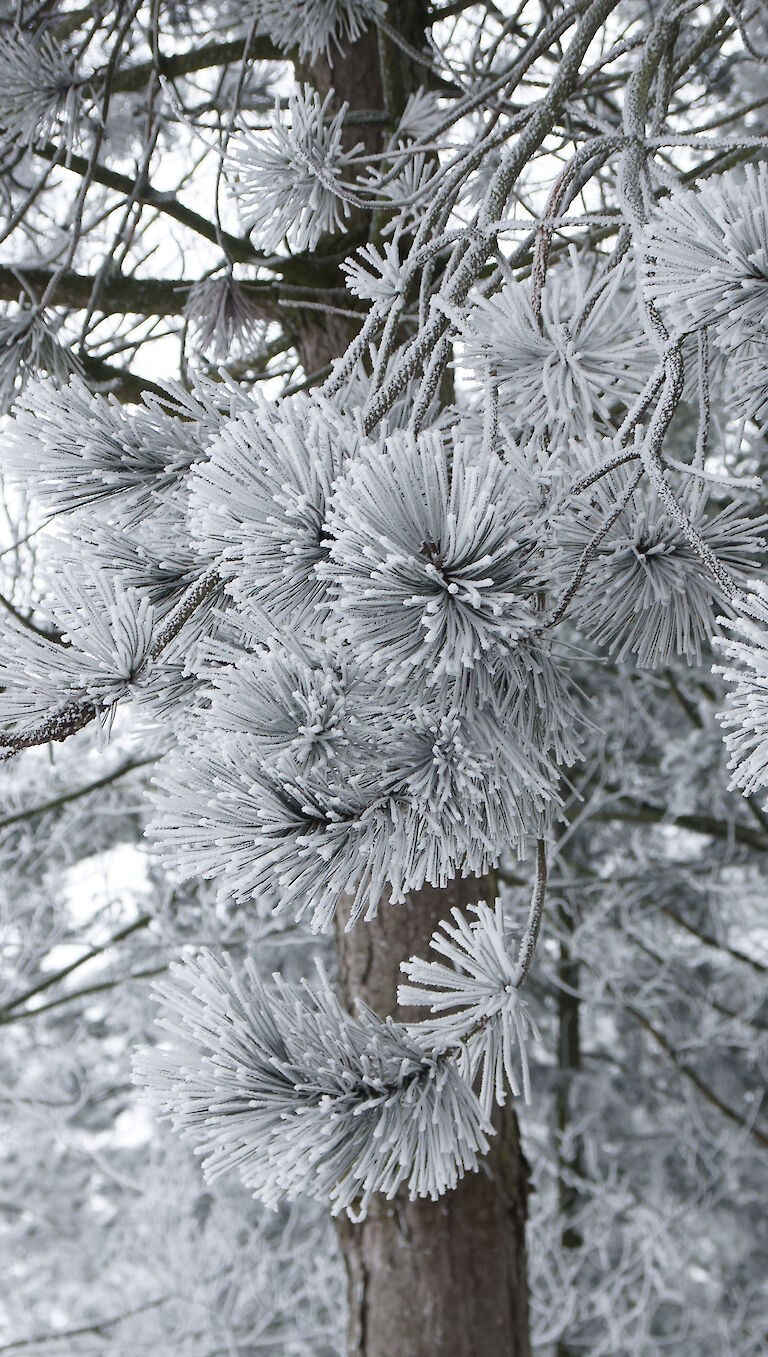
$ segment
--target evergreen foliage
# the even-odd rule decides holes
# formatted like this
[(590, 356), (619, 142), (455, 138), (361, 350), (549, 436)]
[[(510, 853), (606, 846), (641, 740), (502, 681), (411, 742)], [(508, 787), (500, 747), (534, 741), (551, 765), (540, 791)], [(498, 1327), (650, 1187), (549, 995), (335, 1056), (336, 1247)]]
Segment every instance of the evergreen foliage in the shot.
[[(435, 5), (417, 47), (403, 7), (377, 0), (199, 0), (193, 5), (5, 6), (0, 35), (0, 165), (5, 261), (0, 267), (0, 461), (10, 538), (2, 547), (0, 915), (9, 933), (0, 1022), (9, 1028), (15, 1126), (2, 1181), (27, 1183), (36, 1219), (50, 1172), (24, 1161), (27, 1109), (43, 1106), (52, 1050), (110, 1050), (109, 1099), (126, 1111), (130, 1048), (141, 1045), (135, 1076), (203, 1160), (209, 1197), (177, 1142), (160, 1137), (143, 1161), (142, 1203), (166, 1171), (195, 1205), (163, 1231), (162, 1296), (140, 1272), (135, 1331), (158, 1351), (276, 1350), (297, 1357), (341, 1352), (341, 1278), (326, 1212), (362, 1220), (377, 1198), (437, 1199), (483, 1168), (504, 1105), (519, 1098), (534, 1171), (531, 1285), (535, 1352), (616, 1357), (759, 1357), (768, 1327), (765, 1260), (765, 955), (760, 950), (768, 825), (759, 797), (768, 783), (768, 602), (763, 475), (768, 421), (768, 186), (765, 98), (742, 93), (766, 63), (762, 7), (589, 1), (575, 6)], [(470, 907), (450, 907), (421, 954), (402, 957), (397, 1014), (341, 1002), (334, 965), (344, 934), (458, 880), (469, 881)], [(149, 878), (129, 924), (103, 905), (89, 953), (61, 966), (58, 948), (76, 943), (65, 882), (96, 852), (113, 853), (145, 833)], [(61, 1178), (78, 1190), (77, 1145), (99, 1155), (99, 1093), (73, 1068), (62, 1080)], [(60, 1305), (86, 1355), (113, 1321), (75, 1303), (49, 1260), (44, 1285), (59, 1296), (8, 1349), (43, 1350)], [(127, 983), (124, 1020), (69, 982), (127, 937), (131, 966), (93, 980), (94, 993)], [(346, 103), (332, 85), (355, 42), (376, 49), (381, 87)], [(178, 1305), (182, 1259), (196, 1256), (200, 1331)], [(284, 1261), (301, 1231), (324, 1259), (318, 1269)], [(158, 975), (159, 1028), (149, 1023), (142, 984)], [(248, 1283), (237, 1271), (240, 1239), (260, 1261)], [(41, 1024), (41, 1050), (14, 1034), (22, 1017)], [(146, 1329), (147, 1313), (169, 1304), (167, 1330)], [(256, 1201), (217, 1181), (234, 1169)], [(107, 1260), (110, 1298), (120, 1291), (120, 1265)]]

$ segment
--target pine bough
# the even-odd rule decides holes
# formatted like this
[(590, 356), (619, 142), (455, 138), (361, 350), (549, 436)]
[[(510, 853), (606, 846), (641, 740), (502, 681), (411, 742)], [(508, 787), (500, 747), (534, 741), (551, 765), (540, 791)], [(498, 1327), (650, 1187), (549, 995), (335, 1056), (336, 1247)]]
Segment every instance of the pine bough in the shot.
[[(0, 379), (9, 392), (41, 365), (59, 381), (27, 385), (8, 436), (3, 463), (69, 531), (51, 539), (47, 628), (10, 620), (0, 664), (4, 756), (96, 725), (106, 732), (126, 698), (166, 750), (156, 780), (154, 837), (175, 873), (214, 880), (223, 898), (257, 912), (275, 908), (327, 931), (343, 901), (350, 927), (425, 885), (489, 873), (504, 851), (538, 842), (531, 916), (515, 949), (499, 902), (444, 921), (431, 940), (438, 960), (410, 959), (399, 1000), (429, 1014), (408, 1024), (341, 1009), (324, 975), (297, 990), (207, 954), (179, 964), (159, 992), (172, 1045), (143, 1054), (139, 1072), (215, 1174), (233, 1167), (268, 1204), (308, 1190), (338, 1211), (364, 1212), (374, 1191), (434, 1197), (451, 1188), (488, 1148), (493, 1103), (529, 1088), (526, 1040), (533, 1027), (521, 994), (539, 934), (546, 872), (544, 841), (558, 810), (561, 769), (578, 760), (585, 714), (568, 662), (575, 631), (616, 658), (659, 669), (678, 656), (698, 664), (724, 610), (730, 695), (724, 717), (735, 783), (749, 793), (768, 783), (767, 586), (760, 578), (765, 521), (718, 494), (729, 479), (706, 466), (711, 372), (721, 372), (733, 415), (766, 427), (766, 315), (768, 311), (768, 169), (731, 170), (696, 189), (654, 184), (647, 163), (637, 170), (639, 75), (630, 79), (625, 134), (584, 143), (534, 228), (532, 283), (517, 276), (498, 242), (519, 224), (503, 215), (521, 165), (514, 131), (479, 130), (472, 146), (433, 148), (445, 128), (432, 95), (411, 99), (382, 159), (368, 165), (345, 131), (346, 110), (302, 87), (276, 108), (267, 129), (235, 136), (225, 169), (257, 248), (309, 250), (346, 227), (352, 208), (389, 213), (387, 237), (344, 265), (351, 297), (370, 304), (362, 328), (322, 389), (268, 402), (227, 381), (171, 389), (130, 411), (91, 393), (56, 351), (43, 314), (25, 305), (9, 324)], [(3, 134), (22, 149), (60, 130), (70, 147), (88, 132), (94, 88), (55, 41), (5, 37), (0, 52)], [(552, 237), (592, 157), (618, 155), (621, 229), (613, 255), (552, 257)], [(257, 23), (280, 46), (314, 58), (384, 19), (377, 0), (282, 5), (259, 0)], [(200, 347), (218, 355), (265, 338), (231, 272), (202, 285), (187, 307)], [(698, 435), (689, 463), (665, 463), (663, 442), (681, 399), (698, 403)], [(570, 50), (546, 98), (526, 115), (530, 145), (542, 143), (568, 90)], [(455, 339), (473, 383), (447, 408), (436, 397)], [(571, 49), (582, 57), (609, 6), (582, 6)]]

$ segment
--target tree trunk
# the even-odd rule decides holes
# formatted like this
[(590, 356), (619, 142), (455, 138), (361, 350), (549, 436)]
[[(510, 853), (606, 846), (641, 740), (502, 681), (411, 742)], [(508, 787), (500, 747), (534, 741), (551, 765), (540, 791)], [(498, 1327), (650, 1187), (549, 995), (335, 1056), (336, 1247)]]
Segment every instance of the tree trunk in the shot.
[(571, 1182), (573, 1175), (579, 1177), (583, 1174), (580, 1143), (577, 1138), (568, 1150), (564, 1142), (571, 1118), (570, 1097), (573, 1075), (581, 1070), (580, 1001), (578, 994), (580, 979), (579, 961), (573, 956), (569, 939), (575, 928), (572, 907), (561, 906), (558, 912), (558, 921), (562, 931), (558, 967), (560, 986), (558, 990), (558, 1044), (557, 1125), (560, 1139), (558, 1155), (559, 1178), (558, 1182), (563, 1244), (565, 1248), (580, 1248), (582, 1240), (572, 1218), (578, 1205), (578, 1192)]
[[(338, 1221), (338, 1232), (349, 1280), (348, 1357), (529, 1357), (525, 1239), (527, 1172), (514, 1111), (511, 1106), (499, 1111), (491, 1151), (478, 1170), (437, 1202), (375, 1199), (364, 1222)], [(383, 906), (378, 918), (345, 934), (341, 917), (337, 934), (340, 986), (348, 1007), (359, 997), (381, 1016), (405, 1017), (395, 1003), (401, 961), (415, 954), (426, 955), (431, 933), (453, 906), (473, 903), (484, 895), (484, 884), (474, 880), (457, 880), (443, 890), (428, 887), (412, 894), (405, 906)], [(307, 75), (323, 94), (331, 85), (351, 109), (385, 112), (391, 127), (402, 112), (408, 93), (425, 80), (427, 74), (386, 37), (371, 30), (358, 42), (333, 56), (333, 67), (319, 61)], [(317, 373), (345, 348), (357, 326), (342, 318), (312, 309), (296, 315), (296, 342), (307, 374)], [(423, 0), (389, 0), (388, 19), (415, 47), (423, 47), (427, 7)], [(371, 150), (382, 144), (382, 121), (354, 126), (352, 140), (364, 140)], [(317, 277), (319, 301), (333, 271), (340, 241), (335, 237), (323, 251), (329, 259), (329, 279)], [(350, 232), (364, 240), (374, 224), (350, 218)]]
[[(578, 959), (574, 957), (570, 942), (575, 926), (573, 906), (560, 905), (558, 915), (561, 937), (558, 973), (560, 984), (558, 991), (558, 1080), (556, 1096), (558, 1139), (558, 1191), (561, 1225), (561, 1242), (564, 1249), (577, 1250), (583, 1246), (581, 1234), (573, 1219), (579, 1203), (579, 1194), (572, 1178), (583, 1176), (581, 1144), (577, 1137), (568, 1147), (566, 1139), (571, 1119), (571, 1098), (573, 1078), (581, 1069), (580, 1001), (579, 997), (580, 971)], [(576, 1349), (564, 1337), (557, 1344), (555, 1357), (577, 1357)]]
[[(349, 1281), (348, 1357), (521, 1357), (529, 1357), (525, 1237), (527, 1172), (514, 1111), (510, 1105), (498, 1111), (492, 1149), (477, 1173), (467, 1175), (455, 1190), (437, 1201), (375, 1198), (365, 1222), (339, 1221), (339, 1235)], [(476, 902), (484, 893), (482, 884), (473, 879), (452, 881), (444, 890), (427, 887), (411, 895), (404, 906), (383, 906), (378, 918), (345, 934), (341, 917), (338, 932), (340, 986), (346, 1003), (359, 996), (381, 1016), (411, 1019), (417, 1014), (397, 1008), (396, 997), (400, 961), (418, 952), (425, 956), (430, 935), (452, 907)]]

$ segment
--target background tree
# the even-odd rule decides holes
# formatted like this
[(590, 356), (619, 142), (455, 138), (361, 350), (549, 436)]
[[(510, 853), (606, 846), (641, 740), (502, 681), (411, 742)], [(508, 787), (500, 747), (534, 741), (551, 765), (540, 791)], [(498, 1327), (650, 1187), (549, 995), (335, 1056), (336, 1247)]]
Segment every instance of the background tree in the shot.
[[(765, 1153), (760, 867), (768, 837), (760, 803), (729, 793), (715, 714), (724, 699), (707, 651), (717, 616), (762, 565), (757, 481), (763, 460), (766, 178), (732, 168), (762, 155), (761, 9), (586, 3), (567, 8), (348, 3), (262, 4), (11, 8), (3, 42), (6, 339), (2, 383), (8, 405), (32, 374), (48, 378), (22, 398), (3, 461), (10, 479), (3, 710), (6, 750), (9, 973), (5, 1006), (16, 1134), (7, 1161), (9, 1216), (19, 1251), (51, 1249), (45, 1205), (51, 1180), (84, 1249), (78, 1272), (64, 1271), (55, 1245), (31, 1311), (24, 1267), (7, 1350), (65, 1341), (120, 1351), (138, 1336), (199, 1350), (339, 1351), (341, 1274), (324, 1211), (304, 1203), (264, 1217), (226, 1187), (196, 1188), (183, 1152), (126, 1125), (128, 1048), (150, 1036), (144, 984), (182, 946), (212, 948), (167, 991), (182, 1042), (193, 1039), (186, 1087), (164, 1047), (154, 1062), (180, 1123), (270, 1202), (301, 1191), (368, 1214), (342, 1223), (351, 1353), (528, 1352), (524, 1233), (527, 1171), (505, 1087), (536, 1086), (527, 1136), (535, 1194), (530, 1285), (537, 1352), (760, 1351), (768, 1325), (759, 1269)], [(174, 884), (154, 865), (135, 898), (97, 904), (86, 919), (56, 881), (79, 860), (133, 841), (147, 814), (139, 792), (157, 762), (163, 791), (158, 826)], [(187, 1204), (157, 1262), (144, 1241), (159, 1174)], [(344, 1003), (363, 998), (374, 1012), (354, 1023), (323, 989), (297, 986), (317, 951), (337, 974)], [(28, 1112), (59, 1121), (60, 1162), (29, 1165)], [(50, 1095), (52, 1059), (69, 1043), (88, 1071)], [(371, 911), (378, 916), (314, 942), (307, 928)], [(550, 881), (544, 940), (532, 971), (547, 857)], [(755, 721), (750, 676), (734, 739)], [(451, 975), (428, 961), (436, 927)], [(158, 380), (177, 364), (183, 383), (170, 393)], [(93, 748), (92, 727), (111, 731), (109, 751)], [(760, 741), (746, 783), (761, 785)], [(116, 1270), (94, 1285), (106, 1248)], [(531, 1018), (541, 1042), (525, 1054)]]

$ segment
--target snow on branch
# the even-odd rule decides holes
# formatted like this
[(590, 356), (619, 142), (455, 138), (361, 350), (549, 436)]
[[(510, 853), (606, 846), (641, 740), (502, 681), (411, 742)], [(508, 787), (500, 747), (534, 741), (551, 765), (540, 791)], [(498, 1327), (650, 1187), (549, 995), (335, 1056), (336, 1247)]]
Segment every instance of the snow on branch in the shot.
[(477, 670), (479, 683), (503, 653), (534, 629), (537, 582), (529, 533), (508, 468), (493, 454), (484, 458), (457, 445), (449, 450), (436, 432), (426, 432), (417, 439), (405, 433), (393, 434), (382, 447), (366, 449), (335, 488), (331, 526), (330, 564), (323, 571), (334, 578), (339, 593), (334, 606), (340, 635), (354, 645), (363, 662), (381, 666), (391, 684), (417, 676), (430, 685)]
[[(3, 717), (12, 727), (31, 728), (65, 707), (70, 712), (81, 702), (88, 711), (107, 710), (124, 694), (147, 659), (152, 636), (153, 612), (148, 602), (131, 590), (111, 589), (105, 579), (96, 580), (84, 591), (72, 579), (60, 583), (58, 622), (62, 629), (62, 642), (53, 642), (15, 623), (9, 624), (1, 666), (3, 689)], [(15, 730), (0, 731), (0, 745), (14, 748)]]
[(83, 81), (79, 78), (72, 54), (50, 33), (10, 32), (5, 30), (0, 37), (0, 131), (8, 142), (25, 148), (61, 132), (70, 150), (76, 141), (82, 109)]
[(184, 309), (184, 316), (190, 323), (195, 344), (200, 351), (209, 355), (213, 361), (222, 363), (233, 358), (254, 358), (264, 351), (267, 325), (258, 307), (228, 271), (223, 277), (206, 279), (192, 285)]
[(342, 188), (342, 174), (362, 148), (361, 143), (346, 151), (341, 144), (346, 105), (331, 115), (332, 91), (322, 102), (317, 92), (306, 85), (289, 95), (287, 120), (277, 98), (268, 134), (245, 133), (232, 145), (227, 164), (243, 222), (257, 247), (267, 252), (274, 251), (286, 238), (294, 250), (315, 249), (322, 235), (341, 231), (350, 210), (349, 194)]
[[(692, 664), (701, 662), (702, 650), (715, 629), (716, 609), (730, 602), (653, 487), (644, 479), (632, 489), (632, 475), (622, 468), (602, 477), (591, 489), (588, 500), (571, 506), (562, 514), (559, 538), (563, 578), (568, 578), (584, 550), (610, 516), (615, 505), (625, 504), (593, 555), (585, 577), (585, 586), (576, 596), (574, 614), (580, 627), (621, 661), (634, 654), (642, 667), (657, 668), (679, 655)], [(743, 587), (765, 549), (766, 516), (749, 518), (735, 502), (719, 510), (707, 511), (707, 493), (689, 482), (681, 497), (691, 519), (715, 557), (737, 586)]]
[(684, 330), (703, 325), (713, 326), (718, 342), (727, 350), (764, 331), (768, 294), (768, 166), (763, 163), (720, 175), (695, 190), (677, 190), (657, 208), (643, 238), (643, 250), (646, 257), (645, 289), (648, 296)]
[(732, 786), (738, 787), (748, 796), (768, 786), (768, 585), (763, 580), (752, 580), (747, 590), (737, 595), (733, 601), (735, 617), (722, 621), (728, 635), (717, 639), (716, 646), (727, 662), (714, 671), (723, 674), (728, 686), (726, 705), (719, 718), (726, 732), (725, 743), (730, 752), (729, 767), (732, 771)]
[(313, 62), (322, 55), (332, 61), (333, 51), (343, 43), (357, 41), (369, 24), (384, 16), (386, 7), (383, 0), (273, 0), (255, 0), (254, 16), (260, 29), (278, 46), (287, 52), (297, 46), (300, 57)]
[(620, 266), (589, 290), (577, 257), (573, 257), (566, 273), (554, 272), (544, 289), (540, 316), (536, 315), (527, 285), (509, 282), (496, 296), (481, 299), (470, 309), (462, 328), (467, 363), (481, 378), (490, 364), (497, 378), (500, 397), (514, 409), (516, 419), (537, 436), (548, 430), (555, 444), (566, 431), (584, 433), (614, 426), (616, 406), (626, 408), (641, 389), (650, 369), (650, 357), (637, 330), (636, 300), (633, 294), (631, 270)]
[(293, 742), (291, 752), (274, 763), (274, 723), (269, 731), (265, 758), (261, 734), (227, 735), (216, 729), (216, 715), (200, 739), (185, 742), (158, 766), (154, 838), (162, 845), (168, 865), (186, 878), (202, 875), (215, 881), (221, 898), (309, 917), (315, 930), (328, 929), (342, 896), (353, 896), (349, 927), (362, 916), (374, 917), (384, 897), (389, 907), (426, 883), (443, 886), (458, 873), (483, 875), (496, 860), (503, 845), (523, 840), (525, 796), (511, 771), (495, 767), (492, 739), (468, 758), (473, 741), (451, 731), (442, 739), (419, 720), (390, 711), (377, 716), (374, 707), (363, 701), (360, 726), (349, 723), (346, 741), (340, 732), (333, 747), (334, 761), (316, 762), (317, 741)]
[[(611, 659), (635, 665), (639, 796), (657, 731), (659, 692), (636, 671), (702, 661), (722, 608), (728, 695), (723, 719), (735, 783), (749, 792), (768, 783), (768, 586), (760, 579), (765, 523), (731, 496), (752, 489), (758, 454), (741, 443), (767, 424), (768, 173), (764, 164), (716, 175), (721, 154), (764, 153), (765, 138), (686, 138), (675, 130), (698, 104), (701, 63), (736, 48), (740, 19), (695, 18), (696, 5), (626, 8), (609, 1), (521, 10), (508, 25), (488, 7), (428, 6), (438, 37), (421, 49), (386, 23), (384, 0), (252, 0), (202, 61), (192, 50), (135, 61), (147, 41), (126, 11), (105, 46), (97, 24), (71, 46), (109, 59), (93, 81), (103, 99), (86, 155), (74, 156), (88, 84), (58, 38), (6, 31), (0, 39), (0, 128), (11, 165), (1, 186), (8, 222), (28, 194), (34, 225), (5, 267), (27, 298), (0, 319), (0, 404), (42, 369), (58, 382), (27, 387), (4, 437), (3, 469), (56, 524), (42, 546), (52, 637), (24, 617), (33, 589), (13, 593), (0, 668), (3, 749), (9, 754), (110, 720), (127, 697), (154, 716), (158, 755), (153, 834), (173, 875), (215, 884), (216, 906), (248, 920), (273, 910), (330, 931), (342, 901), (350, 929), (422, 888), (483, 875), (536, 840), (536, 879), (526, 928), (513, 941), (499, 902), (452, 914), (432, 935), (432, 959), (411, 957), (399, 999), (429, 1013), (407, 1025), (342, 1010), (325, 981), (295, 989), (204, 953), (161, 988), (174, 1049), (145, 1057), (144, 1072), (214, 1173), (232, 1167), (271, 1205), (307, 1190), (337, 1210), (364, 1211), (374, 1192), (435, 1196), (451, 1188), (487, 1148), (493, 1102), (530, 1087), (526, 1042), (535, 1030), (522, 990), (538, 940), (546, 880), (545, 835), (568, 800), (568, 842), (604, 791), (626, 815), (661, 824), (669, 808), (608, 784), (626, 737)], [(240, 122), (273, 98), (247, 65), (264, 33), (292, 61), (322, 63), (377, 24), (365, 46), (400, 68), (375, 109), (300, 84), (275, 105), (265, 128)], [(135, 383), (166, 316), (183, 314), (178, 341), (186, 381), (187, 344), (244, 374), (165, 389), (130, 409), (93, 394), (83, 380), (121, 354)], [(44, 260), (28, 254), (49, 236), (61, 171), (79, 176), (74, 208)], [(143, 268), (172, 247), (181, 260), (171, 309)], [(158, 157), (196, 144), (187, 167), (167, 192), (154, 187)], [(224, 229), (223, 174), (254, 244)], [(157, 237), (170, 218), (195, 238), (193, 283), (184, 242)], [(215, 186), (208, 217), (180, 199), (198, 186)], [(324, 388), (313, 388), (312, 355), (325, 368), (352, 333)], [(130, 311), (144, 285), (154, 296), (151, 327)], [(160, 75), (201, 78), (172, 97)], [(146, 118), (140, 108), (137, 69), (151, 84)], [(573, 767), (587, 744), (586, 799)], [(712, 824), (699, 808), (669, 823)], [(353, 147), (350, 127), (372, 132)], [(433, 89), (412, 89), (426, 71)]]
[[(272, 987), (264, 986), (251, 959), (238, 974), (228, 956), (218, 960), (209, 952), (171, 966), (172, 978), (155, 986), (163, 1012), (158, 1024), (170, 1035), (173, 1049), (147, 1048), (139, 1056), (134, 1077), (157, 1097), (164, 1112), (203, 1156), (208, 1177), (234, 1169), (267, 1206), (305, 1193), (330, 1202), (334, 1211), (364, 1216), (374, 1192), (392, 1197), (404, 1183), (411, 1197), (436, 1197), (453, 1187), (487, 1149), (493, 1100), (503, 1104), (507, 1090), (530, 1097), (526, 1037), (538, 1034), (519, 991), (529, 971), (540, 922), (546, 878), (546, 856), (540, 843), (528, 926), (515, 953), (500, 903), (472, 907), (476, 918), (469, 923), (457, 908), (432, 936), (431, 947), (449, 963), (412, 959), (401, 966), (411, 983), (399, 988), (398, 1003), (429, 1007), (433, 1017), (406, 1024), (381, 1019), (359, 1002), (353, 1017), (340, 1007), (321, 969), (317, 986), (291, 987), (275, 974)], [(518, 1082), (515, 1051), (522, 1071)]]
[(328, 518), (331, 487), (346, 454), (353, 450), (358, 438), (355, 425), (323, 402), (300, 395), (277, 406), (260, 399), (238, 418), (225, 424), (190, 480), (190, 515), (196, 537), (207, 553), (219, 560), (230, 591), (239, 602), (255, 596), (261, 608), (284, 629), (310, 629), (320, 621), (328, 590), (317, 568), (327, 555), (329, 540)]
[(204, 952), (197, 959), (173, 965), (173, 978), (156, 987), (165, 1012), (160, 1021), (175, 1043), (171, 1054), (160, 1048), (142, 1052), (135, 1076), (157, 1094), (164, 1111), (203, 1156), (209, 1177), (236, 1168), (247, 1186), (269, 1206), (305, 1193), (330, 1202), (334, 1213), (364, 1214), (375, 1191), (391, 1197), (405, 1184), (411, 1197), (437, 1197), (454, 1186), (488, 1148), (487, 1127), (479, 1104), (453, 1059), (434, 1055), (401, 1025), (380, 1019), (361, 1004), (355, 1016), (343, 1012), (321, 972), (317, 986), (291, 990), (278, 976), (267, 990), (249, 960), (240, 976), (229, 961)]
[(124, 589), (118, 581), (113, 588), (102, 575), (86, 582), (59, 580), (57, 617), (64, 627), (60, 642), (54, 642), (18, 624), (11, 624), (8, 649), (0, 662), (3, 685), (3, 718), (11, 727), (0, 730), (0, 750), (8, 751), (5, 757), (26, 748), (65, 739), (100, 717), (109, 730), (119, 701), (133, 690), (168, 645), (175, 639), (194, 612), (221, 585), (218, 573), (214, 570), (193, 583), (160, 628), (155, 630), (153, 606), (134, 589)]
[(433, 1016), (409, 1025), (409, 1031), (429, 1040), (437, 1050), (459, 1050), (463, 1069), (470, 1085), (480, 1076), (480, 1102), (488, 1117), (494, 1100), (500, 1105), (505, 1102), (507, 1086), (516, 1097), (522, 1089), (526, 1102), (530, 1097), (530, 1079), (526, 1046), (528, 1034), (539, 1035), (519, 990), (525, 977), (523, 963), (512, 947), (500, 899), (492, 910), (482, 902), (470, 908), (476, 917), (469, 922), (456, 907), (451, 912), (453, 922), (443, 921), (430, 940), (430, 948), (448, 962), (413, 958), (400, 965), (410, 983), (399, 985), (398, 1001), (401, 1005), (427, 1007)]
[(81, 378), (74, 375), (66, 386), (58, 390), (43, 380), (30, 385), (20, 400), (3, 448), (3, 468), (21, 483), (33, 486), (36, 500), (47, 513), (69, 512), (120, 496), (125, 510), (139, 516), (148, 513), (164, 492), (172, 488), (197, 457), (220, 425), (221, 415), (206, 398), (202, 386), (197, 396), (170, 384), (166, 400), (148, 394), (140, 406), (127, 409), (115, 399), (92, 393)]
[(0, 316), (0, 413), (8, 413), (17, 397), (33, 379), (45, 374), (49, 385), (56, 386), (64, 383), (79, 366), (79, 362), (58, 336), (59, 322), (54, 314), (41, 311), (28, 305), (5, 308)]
[[(363, 1217), (375, 1192), (392, 1197), (404, 1183), (411, 1197), (436, 1197), (453, 1187), (487, 1149), (493, 1100), (504, 1103), (507, 1089), (530, 1096), (526, 1040), (536, 1029), (519, 992), (530, 967), (540, 922), (546, 878), (546, 857), (541, 843), (528, 925), (515, 955), (499, 901), (493, 910), (480, 903), (470, 924), (457, 908), (432, 936), (431, 945), (448, 963), (412, 959), (401, 966), (412, 983), (399, 987), (400, 1004), (428, 1006), (435, 1017), (406, 1024), (381, 1019), (359, 1002), (353, 1017), (340, 1007), (321, 969), (317, 986), (290, 987), (276, 974), (271, 987), (264, 986), (251, 959), (238, 974), (227, 956), (219, 960), (209, 952), (172, 966), (172, 978), (155, 987), (163, 1011), (159, 1022), (174, 1043), (170, 1052), (159, 1046), (141, 1052), (134, 1077), (155, 1094), (164, 1112), (202, 1155), (208, 1177), (234, 1169), (267, 1206), (305, 1193), (330, 1202), (334, 1211)], [(515, 1049), (520, 1062), (521, 1082), (517, 1079)], [(480, 1095), (472, 1092), (479, 1075)]]

